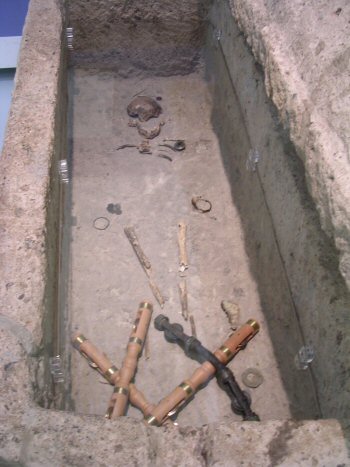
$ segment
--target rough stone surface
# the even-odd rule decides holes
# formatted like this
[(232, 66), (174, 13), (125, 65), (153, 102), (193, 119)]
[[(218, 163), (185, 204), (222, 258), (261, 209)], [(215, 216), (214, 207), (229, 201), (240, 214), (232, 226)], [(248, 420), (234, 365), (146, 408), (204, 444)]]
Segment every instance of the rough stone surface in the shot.
[(72, 55), (73, 62), (88, 67), (96, 67), (116, 70), (122, 76), (127, 76), (131, 74), (154, 74), (161, 75), (184, 74), (189, 73), (198, 63), (200, 55), (200, 48), (203, 44), (205, 20), (211, 0), (174, 1), (170, 0), (153, 1), (149, 0), (92, 0), (88, 2), (84, 0), (68, 1), (69, 23), (74, 29), (74, 51)]
[(349, 428), (342, 428), (337, 421), (308, 422), (274, 421), (257, 424), (253, 423), (222, 425), (209, 425), (197, 429), (189, 427), (161, 429), (145, 427), (141, 424), (128, 419), (107, 423), (99, 417), (78, 416), (71, 414), (29, 409), (24, 416), (11, 416), (1, 421), (0, 434), (0, 465), (5, 466), (45, 467), (49, 465), (55, 467), (107, 466), (114, 465), (157, 467), (170, 466), (202, 467), (207, 466), (233, 467), (240, 466), (252, 467), (258, 465), (263, 467), (311, 465), (332, 467), (350, 465), (344, 436)]
[[(63, 57), (61, 50), (62, 19), (59, 5), (55, 2), (43, 2), (32, 0), (26, 22), (21, 48), (19, 65), (17, 69), (14, 93), (1, 160), (1, 278), (0, 289), (2, 305), (0, 323), (6, 333), (14, 335), (26, 354), (30, 372), (23, 372), (23, 380), (19, 387), (15, 380), (8, 380), (9, 385), (13, 384), (13, 392), (26, 386), (28, 393), (39, 384), (43, 390), (42, 359), (50, 352), (50, 340), (52, 331), (49, 318), (44, 331), (44, 320), (55, 307), (55, 278), (57, 274), (55, 252), (57, 245), (57, 186), (57, 158), (61, 157), (61, 148), (65, 146), (60, 128), (61, 100), (60, 94)], [(41, 40), (43, 24), (45, 24), (45, 41)]]
[(230, 2), (232, 12), (240, 27), (257, 60), (263, 67), (266, 91), (276, 106), (283, 125), (289, 132), (290, 137), (304, 165), (308, 187), (319, 212), (323, 229), (334, 241), (340, 256), (340, 270), (349, 287), (350, 284), (350, 193), (349, 124), (350, 120), (349, 109), (349, 57), (350, 53), (349, 40), (350, 26), (349, 21), (350, 3), (346, 0), (341, 0), (335, 3), (326, 0), (306, 2), (300, 0), (291, 2), (270, 0), (263, 2), (240, 0)]
[[(212, 10), (211, 23), (222, 32), (220, 43), (214, 42), (208, 49), (216, 57), (209, 67), (213, 88), (215, 108), (211, 119), (218, 134), (227, 175), (231, 182), (232, 195), (239, 208), (245, 231), (246, 247), (250, 254), (252, 268), (258, 278), (259, 292), (285, 384), (300, 387), (299, 374), (289, 367), (302, 343), (314, 346), (315, 358), (311, 366), (321, 411), (323, 417), (347, 417), (350, 405), (350, 371), (347, 357), (350, 351), (349, 322), (350, 294), (338, 267), (338, 253), (332, 243), (320, 227), (319, 217), (307, 189), (303, 166), (284, 132), (273, 108), (266, 98), (261, 70), (257, 66), (252, 55), (247, 52), (246, 45), (230, 13), (229, 4), (222, 4)], [(246, 170), (246, 162), (250, 148), (257, 147), (261, 158), (254, 173)], [(209, 32), (208, 37), (212, 44), (213, 33)], [(301, 333), (301, 342), (296, 336)]]

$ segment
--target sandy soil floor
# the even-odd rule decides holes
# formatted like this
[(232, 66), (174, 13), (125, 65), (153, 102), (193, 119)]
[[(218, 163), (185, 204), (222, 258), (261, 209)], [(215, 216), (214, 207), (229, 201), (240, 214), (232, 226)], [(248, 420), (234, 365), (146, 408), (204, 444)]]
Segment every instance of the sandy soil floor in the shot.
[[(188, 225), (187, 246), (190, 264), (187, 273), (189, 308), (194, 316), (198, 337), (208, 348), (215, 350), (226, 339), (230, 331), (228, 321), (220, 306), (221, 300), (230, 300), (240, 305), (240, 324), (251, 318), (258, 319), (262, 330), (235, 359), (230, 365), (240, 383), (242, 371), (251, 366), (263, 372), (264, 383), (256, 389), (250, 389), (254, 409), (262, 419), (285, 419), (290, 415), (288, 400), (280, 378), (254, 280), (251, 274), (240, 221), (222, 163), (218, 142), (211, 126), (211, 98), (205, 81), (199, 73), (181, 77), (143, 79), (120, 79), (112, 73), (95, 74), (77, 69), (71, 72), (70, 82), (72, 107), (72, 226), (71, 231), (69, 313), (72, 331), (80, 330), (113, 359), (117, 366), (121, 365), (133, 321), (140, 301), (146, 299), (154, 302), (154, 318), (161, 310), (150, 291), (146, 277), (124, 233), (124, 226), (134, 226), (142, 246), (152, 265), (157, 283), (166, 300), (163, 311), (173, 321), (181, 323), (189, 334), (190, 327), (180, 314), (177, 232), (179, 219)], [(151, 402), (157, 402), (193, 372), (199, 363), (189, 359), (177, 345), (168, 343), (152, 323), (149, 332), (150, 357), (139, 361), (136, 383)], [(75, 410), (80, 413), (104, 415), (112, 390), (77, 352), (72, 349), (72, 394)], [(142, 139), (135, 128), (129, 127), (126, 107), (136, 93), (161, 97), (164, 125), (159, 136), (151, 141), (153, 155), (142, 155), (134, 148), (115, 150), (120, 144), (140, 144)], [(213, 379), (178, 416), (179, 424), (199, 425), (223, 419), (240, 419), (231, 412), (229, 398)], [(204, 214), (194, 210), (190, 200), (194, 196), (203, 196), (212, 202), (212, 211)], [(175, 152), (160, 146), (163, 139), (185, 139), (187, 147), (184, 152)], [(108, 218), (110, 225), (105, 231), (94, 228), (94, 220), (102, 216)], [(141, 418), (141, 414), (130, 406), (128, 416)], [(159, 119), (152, 119), (145, 125), (149, 128), (159, 123)], [(113, 214), (108, 209), (109, 204), (118, 205)], [(155, 155), (167, 154), (173, 162)]]

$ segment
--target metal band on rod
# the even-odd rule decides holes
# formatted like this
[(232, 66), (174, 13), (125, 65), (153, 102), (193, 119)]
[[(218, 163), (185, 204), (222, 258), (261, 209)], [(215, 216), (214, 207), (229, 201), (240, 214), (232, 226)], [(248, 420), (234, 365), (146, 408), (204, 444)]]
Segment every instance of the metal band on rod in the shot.
[(179, 386), (186, 394), (186, 399), (187, 399), (193, 395), (194, 391), (190, 385), (186, 382), (182, 382)]
[(123, 394), (127, 396), (129, 393), (129, 389), (127, 388), (117, 386), (115, 387), (113, 392), (117, 394)]
[(151, 318), (153, 307), (150, 302), (145, 301), (140, 303), (128, 342), (126, 354), (119, 372), (119, 377), (115, 382), (117, 387), (110, 400), (110, 406), (114, 406), (110, 417), (113, 419), (124, 415), (128, 401), (128, 392), (123, 391), (119, 388), (127, 389), (136, 372), (138, 359), (141, 353), (142, 349), (147, 333)]
[(129, 343), (135, 343), (141, 346), (143, 345), (143, 340), (137, 337), (130, 337), (129, 339)]

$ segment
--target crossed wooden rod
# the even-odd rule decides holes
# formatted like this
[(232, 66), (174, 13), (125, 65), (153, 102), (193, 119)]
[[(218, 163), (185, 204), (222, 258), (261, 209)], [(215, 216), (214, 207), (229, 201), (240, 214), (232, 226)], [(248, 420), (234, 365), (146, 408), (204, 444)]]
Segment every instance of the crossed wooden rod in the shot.
[[(156, 405), (149, 403), (143, 393), (131, 382), (136, 372), (137, 362), (142, 350), (152, 316), (153, 308), (151, 302), (141, 302), (132, 329), (125, 356), (120, 370), (112, 364), (108, 357), (89, 340), (80, 333), (73, 334), (72, 341), (74, 347), (88, 360), (90, 365), (100, 373), (114, 388), (107, 410), (106, 417), (113, 419), (125, 415), (128, 400), (143, 413), (146, 424), (160, 426), (180, 409), (183, 404), (196, 393), (199, 387), (205, 383), (214, 375), (216, 370), (212, 364), (206, 361), (193, 372), (192, 376), (182, 382)], [(225, 341), (223, 345), (213, 353), (225, 366), (236, 355), (259, 330), (259, 324), (254, 320), (250, 319)]]

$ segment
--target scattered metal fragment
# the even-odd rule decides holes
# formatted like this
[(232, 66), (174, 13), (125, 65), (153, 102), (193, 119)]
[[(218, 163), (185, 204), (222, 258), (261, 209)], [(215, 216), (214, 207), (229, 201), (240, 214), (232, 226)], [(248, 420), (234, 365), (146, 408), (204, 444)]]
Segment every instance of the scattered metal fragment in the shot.
[(247, 368), (242, 374), (242, 381), (244, 385), (250, 388), (256, 388), (262, 384), (264, 380), (264, 379), (260, 371), (254, 368)]
[(178, 224), (178, 229), (179, 227), (178, 234), (179, 256), (179, 272), (183, 273), (188, 267), (188, 260), (186, 248), (186, 234), (187, 228), (186, 224), (182, 221), (181, 220)]
[(229, 301), (223, 300), (221, 303), (221, 307), (227, 316), (230, 326), (230, 327), (233, 331), (237, 329), (239, 324), (240, 310), (239, 306), (238, 305), (234, 303)]
[(133, 98), (137, 96), (139, 96), (143, 94), (146, 90), (147, 89), (144, 89), (134, 94), (132, 97)]
[(133, 248), (135, 253), (149, 280), (149, 285), (151, 289), (154, 296), (158, 302), (162, 309), (163, 308), (165, 301), (153, 277), (153, 273), (150, 262), (140, 246), (134, 227), (130, 226), (131, 227), (125, 227), (124, 231), (127, 237)]
[(149, 142), (150, 141), (144, 140), (140, 143), (140, 145), (129, 144), (125, 144), (117, 147), (116, 150), (119, 150), (127, 148), (137, 148), (140, 153), (145, 154), (152, 154)]
[(110, 223), (109, 219), (105, 217), (98, 217), (94, 219), (93, 223), (93, 227), (98, 230), (105, 230), (109, 227)]
[(159, 135), (161, 130), (161, 127), (166, 123), (162, 120), (158, 125), (153, 128), (149, 130), (145, 128), (144, 129), (138, 121), (130, 120), (128, 124), (131, 127), (136, 127), (140, 135), (147, 139), (153, 139)]
[[(174, 144), (159, 144), (159, 146), (161, 146), (169, 148), (174, 151), (179, 152), (185, 150), (186, 146), (185, 141), (183, 140), (174, 140)], [(171, 141), (173, 140), (169, 140), (167, 141)]]
[(157, 154), (157, 157), (163, 158), (171, 162), (172, 162), (173, 159), (169, 156), (164, 154)]
[(187, 321), (189, 317), (188, 305), (187, 290), (187, 284), (185, 279), (178, 284), (180, 298), (181, 308), (181, 312), (183, 317), (185, 321)]
[(116, 150), (120, 150), (126, 148), (138, 148), (138, 146), (137, 145), (127, 144), (123, 144), (125, 145), (121, 145), (116, 148)]
[(106, 208), (108, 212), (112, 214), (121, 215), (122, 213), (121, 205), (119, 203), (113, 204), (114, 203), (109, 203)]
[(193, 199), (191, 200), (193, 207), (197, 210), (202, 213), (205, 213), (211, 211), (212, 207), (212, 205), (210, 201), (201, 197), (202, 196), (196, 196), (191, 198)]
[(153, 117), (157, 117), (161, 114), (162, 110), (161, 106), (159, 105), (157, 101), (147, 96), (141, 96), (139, 95), (132, 99), (132, 100), (127, 107), (127, 112), (129, 116), (134, 118), (138, 117), (141, 122), (146, 121)]

